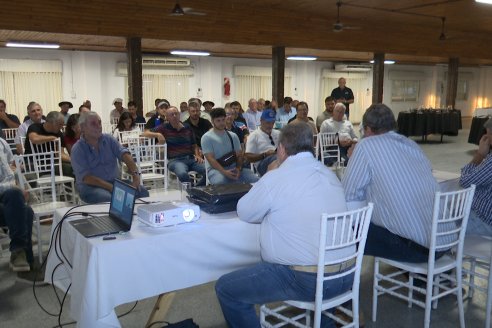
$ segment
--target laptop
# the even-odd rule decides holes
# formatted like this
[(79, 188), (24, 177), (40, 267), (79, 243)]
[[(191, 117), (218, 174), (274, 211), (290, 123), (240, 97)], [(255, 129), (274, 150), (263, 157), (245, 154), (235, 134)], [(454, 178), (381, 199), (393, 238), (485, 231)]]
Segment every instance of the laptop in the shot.
[(69, 221), (72, 226), (84, 236), (87, 238), (124, 232), (130, 231), (132, 222), (137, 190), (136, 188), (120, 180), (116, 179), (113, 183), (113, 188), (109, 212), (108, 216), (87, 217), (87, 218)]

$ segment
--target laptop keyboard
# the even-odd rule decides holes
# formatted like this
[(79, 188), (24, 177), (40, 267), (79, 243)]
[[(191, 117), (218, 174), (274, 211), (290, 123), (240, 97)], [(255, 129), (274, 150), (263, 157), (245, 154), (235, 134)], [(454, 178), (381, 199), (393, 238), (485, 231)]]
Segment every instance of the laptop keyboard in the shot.
[(118, 224), (114, 222), (108, 217), (97, 217), (92, 219), (91, 220), (92, 224), (93, 224), (99, 229), (102, 231), (106, 231), (111, 232), (120, 231), (121, 229)]

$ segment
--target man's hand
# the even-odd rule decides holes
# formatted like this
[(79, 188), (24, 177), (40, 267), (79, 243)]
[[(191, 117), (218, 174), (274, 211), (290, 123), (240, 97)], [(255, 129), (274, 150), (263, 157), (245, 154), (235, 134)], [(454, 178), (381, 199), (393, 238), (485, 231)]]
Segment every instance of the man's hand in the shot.
[(347, 151), (347, 156), (350, 158), (351, 157), (354, 150), (356, 146), (356, 143), (353, 143), (349, 148)]
[(165, 139), (163, 135), (159, 133), (156, 136), (158, 140), (158, 144), (163, 144), (165, 143)]
[(195, 161), (200, 164), (203, 164), (204, 163), (204, 159), (202, 157), (195, 155)]
[(487, 135), (483, 135), (479, 143), (478, 153), (484, 157), (486, 157), (488, 154), (489, 153), (492, 142), (492, 138), (489, 135), (485, 134)]
[(272, 161), (268, 166), (267, 172), (278, 168), (280, 165), (278, 161), (279, 160), (274, 160), (276, 161)]
[(138, 189), (140, 185), (140, 175), (133, 175), (132, 181), (132, 185), (136, 188)]
[(240, 176), (240, 172), (236, 169), (235, 168), (233, 169), (225, 170), (224, 173), (224, 175), (228, 178), (232, 180), (237, 180)]
[(270, 149), (272, 150), (267, 150), (269, 151), (265, 152), (265, 157), (266, 157), (276, 154), (276, 150), (274, 149)]
[(1, 113), (0, 111), (0, 120), (5, 121), (6, 121), (7, 118), (8, 120), (8, 117), (6, 113), (7, 112), (2, 111)]
[(348, 147), (352, 145), (352, 140), (348, 139), (340, 139), (339, 142), (342, 147)]

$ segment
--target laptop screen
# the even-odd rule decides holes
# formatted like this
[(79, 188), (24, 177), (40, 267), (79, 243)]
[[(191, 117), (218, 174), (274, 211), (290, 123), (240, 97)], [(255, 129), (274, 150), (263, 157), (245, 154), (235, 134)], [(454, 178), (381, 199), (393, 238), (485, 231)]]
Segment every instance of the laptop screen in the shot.
[(109, 212), (110, 216), (118, 220), (118, 222), (129, 229), (131, 226), (135, 201), (135, 198), (137, 190), (132, 186), (120, 180), (115, 179), (113, 185), (112, 197)]

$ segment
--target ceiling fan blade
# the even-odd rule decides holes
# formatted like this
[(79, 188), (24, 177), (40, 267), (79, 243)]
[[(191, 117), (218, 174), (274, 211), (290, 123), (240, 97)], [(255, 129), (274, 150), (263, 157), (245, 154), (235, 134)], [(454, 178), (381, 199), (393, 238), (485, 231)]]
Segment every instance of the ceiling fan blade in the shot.
[(193, 8), (185, 7), (183, 7), (183, 12), (184, 10), (185, 15), (192, 15), (199, 16), (203, 16), (207, 15), (206, 13), (197, 11), (194, 11)]

